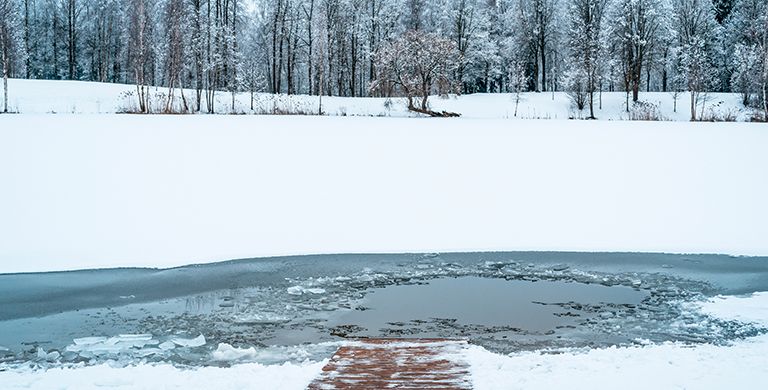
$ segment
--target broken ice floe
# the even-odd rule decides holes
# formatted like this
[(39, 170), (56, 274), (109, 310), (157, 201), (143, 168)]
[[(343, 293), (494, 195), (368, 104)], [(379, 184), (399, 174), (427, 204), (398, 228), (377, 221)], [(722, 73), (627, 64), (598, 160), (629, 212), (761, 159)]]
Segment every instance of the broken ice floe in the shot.
[(278, 324), (288, 322), (290, 321), (290, 318), (284, 315), (279, 315), (272, 313), (260, 312), (262, 313), (246, 313), (240, 314), (233, 316), (233, 321), (238, 324), (245, 324), (243, 325), (252, 324)]
[(181, 347), (189, 347), (193, 348), (202, 346), (206, 344), (206, 339), (202, 334), (197, 337), (193, 339), (175, 338), (171, 339), (171, 342)]
[(96, 356), (126, 353), (135, 350), (139, 350), (147, 346), (155, 346), (159, 344), (159, 340), (154, 339), (151, 334), (122, 334), (114, 337), (89, 337), (74, 339), (73, 344), (66, 347), (65, 351), (78, 353), (82, 358), (91, 358)]
[(37, 359), (41, 361), (53, 362), (58, 360), (60, 358), (61, 354), (57, 351), (46, 352), (43, 348), (38, 347), (37, 350)]
[(226, 343), (220, 343), (217, 348), (217, 349), (212, 352), (212, 359), (216, 361), (228, 361), (249, 360), (254, 359), (257, 355), (256, 349), (254, 347), (244, 348), (238, 348)]
[[(123, 356), (129, 358), (142, 358), (157, 355), (166, 355), (178, 348), (196, 348), (206, 345), (206, 339), (202, 334), (194, 338), (173, 337), (163, 342), (150, 334), (121, 334), (113, 337), (98, 336), (78, 338), (74, 339), (72, 344), (65, 348), (66, 353), (65, 360), (73, 360), (73, 357), (90, 360), (90, 359), (107, 357), (112, 358)], [(52, 356), (50, 352), (43, 358), (42, 352), (38, 349), (38, 359), (49, 361), (58, 360), (60, 356)]]
[[(14, 359), (41, 362), (52, 352), (60, 351), (60, 362), (149, 361), (168, 361), (191, 365), (207, 364), (213, 356), (218, 362), (273, 359), (278, 363), (301, 358), (303, 352), (295, 350), (280, 351), (269, 345), (299, 343), (320, 343), (336, 340), (333, 326), (327, 321), (343, 311), (366, 311), (368, 295), (377, 289), (400, 285), (419, 285), (440, 278), (480, 277), (533, 282), (553, 281), (627, 287), (644, 293), (648, 298), (631, 304), (596, 302), (547, 301), (557, 315), (573, 319), (554, 333), (527, 333), (476, 324), (461, 324), (448, 318), (386, 326), (387, 335), (404, 337), (421, 328), (469, 338), (472, 342), (501, 353), (530, 349), (574, 347), (598, 347), (616, 344), (637, 344), (639, 339), (651, 342), (679, 341), (692, 343), (725, 341), (754, 334), (757, 330), (751, 326), (707, 318), (697, 310), (684, 307), (681, 302), (694, 301), (713, 292), (706, 282), (659, 273), (598, 271), (580, 269), (579, 264), (554, 262), (535, 264), (519, 259), (488, 256), (494, 261), (461, 262), (438, 255), (421, 257), (414, 261), (393, 262), (318, 275), (315, 271), (290, 275), (273, 282), (209, 292), (181, 298), (164, 306), (162, 312), (154, 308), (130, 319), (136, 319), (119, 330), (138, 334), (109, 337), (87, 337), (76, 339), (66, 347), (68, 339), (58, 344), (44, 344), (46, 357), (41, 360), (35, 350), (5, 352)], [(190, 338), (203, 332), (209, 337)]]
[(322, 288), (309, 288), (297, 285), (298, 286), (292, 286), (287, 289), (288, 294), (297, 296), (302, 295), (307, 293), (316, 294), (323, 294), (327, 291)]
[(344, 343), (336, 342), (324, 342), (320, 343), (292, 346), (273, 346), (260, 348), (252, 347), (236, 347), (226, 343), (220, 343), (215, 350), (211, 352), (211, 360), (218, 362), (257, 362), (263, 364), (280, 364), (288, 361), (293, 362), (303, 362), (313, 360), (322, 360), (333, 354)]

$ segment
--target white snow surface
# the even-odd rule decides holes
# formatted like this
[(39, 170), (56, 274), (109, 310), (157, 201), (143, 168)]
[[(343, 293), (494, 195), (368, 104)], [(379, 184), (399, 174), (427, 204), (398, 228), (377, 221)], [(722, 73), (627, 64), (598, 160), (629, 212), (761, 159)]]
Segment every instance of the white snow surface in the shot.
[(226, 368), (206, 367), (191, 369), (178, 368), (168, 364), (143, 364), (115, 369), (107, 364), (75, 368), (54, 368), (43, 371), (26, 369), (0, 372), (0, 386), (4, 389), (31, 389), (84, 390), (109, 388), (138, 390), (143, 389), (181, 389), (185, 390), (200, 389), (235, 390), (258, 389), (291, 390), (304, 390), (319, 373), (327, 361), (297, 364), (287, 363), (280, 365), (264, 365), (256, 363), (245, 363)]
[(758, 292), (744, 296), (719, 296), (702, 303), (699, 310), (712, 316), (729, 320), (734, 320), (742, 322), (759, 324), (768, 327), (768, 292)]
[[(136, 85), (73, 81), (55, 81), (11, 79), (9, 83), (9, 109), (25, 114), (44, 113), (85, 113), (89, 114), (123, 112), (136, 106), (136, 98), (126, 97), (126, 93), (136, 93)], [(509, 119), (557, 119), (580, 118), (588, 116), (588, 110), (580, 111), (575, 109), (571, 98), (565, 93), (521, 93), (516, 115), (514, 94), (478, 94), (444, 97), (430, 97), (430, 108), (461, 113), (464, 118)], [(215, 99), (216, 113), (317, 113), (320, 108), (320, 100), (317, 96), (256, 94), (252, 111), (248, 92), (237, 94), (233, 111), (230, 93), (218, 92)], [(417, 115), (407, 111), (405, 99), (332, 97), (324, 96), (322, 100), (322, 114), (333, 116), (351, 116), (404, 117)], [(697, 117), (722, 119), (729, 117), (741, 121), (747, 120), (752, 112), (742, 106), (739, 93), (709, 93), (702, 96), (703, 105), (697, 106)], [(688, 121), (690, 117), (690, 96), (686, 92), (678, 95), (676, 111), (673, 94), (664, 92), (640, 92), (640, 101), (647, 106), (651, 106), (659, 119), (673, 121)], [(626, 111), (627, 95), (623, 92), (605, 92), (597, 97), (595, 114), (598, 119), (625, 120), (631, 117)], [(152, 87), (150, 91), (150, 105), (157, 112), (164, 110), (168, 89)], [(188, 99), (194, 95), (194, 91), (187, 89), (185, 93)]]
[[(494, 354), (478, 346), (469, 346), (464, 357), (470, 366), (473, 384), (476, 390), (549, 389), (589, 390), (610, 389), (695, 389), (699, 390), (740, 389), (764, 389), (768, 379), (768, 334), (736, 342), (728, 346), (703, 345), (691, 346), (673, 343), (625, 348), (617, 347), (551, 354), (536, 352), (519, 353), (506, 356)], [(752, 322), (768, 327), (768, 293), (764, 292), (747, 297), (718, 297), (702, 304), (702, 311), (725, 319)]]
[(768, 256), (768, 129), (764, 124), (721, 123), (472, 119), (268, 116), (20, 115), (0, 115), (0, 273), (126, 266), (162, 267), (261, 256), (328, 253), (523, 250), (701, 252)]

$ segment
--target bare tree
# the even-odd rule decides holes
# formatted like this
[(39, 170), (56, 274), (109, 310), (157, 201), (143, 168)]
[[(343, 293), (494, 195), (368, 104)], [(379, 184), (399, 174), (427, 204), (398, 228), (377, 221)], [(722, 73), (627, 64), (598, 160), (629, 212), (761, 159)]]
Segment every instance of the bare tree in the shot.
[(202, 95), (204, 83), (205, 57), (206, 40), (203, 25), (204, 21), (204, 17), (202, 5), (202, 0), (192, 0), (191, 19), (191, 50), (193, 54), (194, 66), (195, 94), (195, 111), (200, 112), (202, 108)]
[(3, 85), (3, 112), (8, 113), (8, 79), (16, 60), (22, 58), (23, 48), (22, 36), (20, 33), (22, 30), (18, 10), (13, 0), (0, 0), (0, 58), (2, 61)]
[(464, 75), (467, 63), (467, 56), (472, 44), (472, 40), (476, 26), (475, 19), (475, 10), (468, 0), (459, 0), (454, 4), (453, 17), (453, 38), (455, 39), (459, 57), (459, 62), (457, 68), (457, 80), (461, 85), (461, 92), (466, 94), (467, 90), (464, 80)]
[[(403, 94), (407, 97), (409, 110), (433, 116), (457, 116), (458, 114), (443, 112), (436, 112), (429, 109), (428, 98), (434, 87), (441, 83), (450, 83), (451, 76), (456, 67), (457, 54), (455, 42), (440, 37), (436, 35), (419, 31), (408, 31), (401, 37), (381, 47), (376, 55), (379, 72), (379, 76), (372, 85), (372, 89), (383, 88), (399, 88)], [(417, 98), (421, 100), (417, 106), (413, 100)]]
[(79, 32), (78, 29), (78, 24), (81, 7), (79, 5), (76, 0), (66, 0), (65, 7), (66, 15), (67, 43), (68, 74), (69, 80), (76, 80), (78, 77), (78, 66), (77, 61)]
[(166, 78), (168, 85), (168, 95), (166, 103), (165, 112), (170, 113), (174, 111), (173, 105), (175, 94), (175, 89), (178, 87), (180, 91), (182, 100), (182, 112), (188, 112), (188, 107), (184, 92), (181, 75), (185, 68), (185, 59), (186, 47), (184, 37), (188, 16), (185, 9), (183, 0), (168, 0), (165, 5), (164, 19), (166, 24), (165, 32), (166, 48)]
[(536, 91), (545, 91), (547, 87), (547, 59), (552, 53), (553, 36), (555, 31), (555, 19), (557, 4), (557, 0), (517, 0), (517, 33), (520, 44), (527, 48), (532, 67), (530, 80), (532, 84), (532, 89)]
[(714, 14), (711, 3), (705, 0), (677, 0), (674, 5), (676, 30), (679, 39), (680, 75), (685, 81), (686, 86), (690, 94), (690, 105), (691, 121), (697, 120), (696, 109), (701, 93), (707, 89), (714, 81), (712, 76), (713, 72), (710, 65), (710, 45), (716, 28)]
[(614, 12), (616, 23), (613, 29), (617, 54), (621, 60), (627, 92), (631, 90), (633, 103), (639, 100), (639, 91), (643, 76), (643, 70), (649, 53), (654, 47), (668, 11), (664, 9), (663, 4), (660, 0), (618, 0)]
[(764, 114), (764, 121), (768, 122), (768, 6), (766, 6), (761, 20), (763, 28), (762, 31), (762, 36), (759, 44), (762, 54), (762, 98)]
[(603, 30), (603, 19), (608, 2), (604, 0), (573, 0), (570, 9), (570, 33), (569, 40), (571, 63), (576, 69), (573, 77), (580, 77), (584, 80), (578, 80), (579, 92), (583, 90), (586, 94), (587, 101), (590, 111), (588, 119), (595, 119), (594, 104), (594, 95), (599, 86), (603, 56), (602, 40)]
[(151, 37), (152, 29), (149, 14), (150, 11), (145, 0), (130, 0), (128, 33), (130, 41), (128, 50), (131, 68), (137, 88), (137, 95), (139, 106), (139, 112), (144, 113), (148, 113), (150, 109), (149, 104), (149, 83), (150, 63), (152, 46)]
[(515, 102), (514, 117), (517, 117), (519, 103), (521, 99), (521, 94), (527, 86), (528, 82), (525, 65), (521, 59), (515, 59), (510, 64), (510, 68), (509, 81), (511, 89), (515, 95)]

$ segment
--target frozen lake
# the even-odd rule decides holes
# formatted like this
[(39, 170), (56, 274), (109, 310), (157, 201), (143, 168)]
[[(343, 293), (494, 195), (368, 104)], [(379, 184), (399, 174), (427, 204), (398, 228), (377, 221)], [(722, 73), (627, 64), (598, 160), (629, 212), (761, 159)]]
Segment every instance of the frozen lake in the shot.
[(471, 253), (376, 255), (323, 255), (241, 260), (169, 269), (122, 269), (0, 275), (0, 360), (9, 363), (59, 364), (68, 362), (133, 361), (166, 361), (192, 365), (229, 364), (214, 357), (221, 342), (242, 349), (254, 347), (247, 359), (269, 363), (325, 356), (335, 348), (333, 342), (356, 337), (462, 337), (497, 352), (550, 348), (628, 345), (649, 340), (718, 343), (759, 333), (763, 330), (739, 323), (716, 320), (690, 309), (686, 303), (717, 294), (738, 294), (768, 290), (768, 258), (709, 255), (688, 255), (605, 253), (501, 252)]

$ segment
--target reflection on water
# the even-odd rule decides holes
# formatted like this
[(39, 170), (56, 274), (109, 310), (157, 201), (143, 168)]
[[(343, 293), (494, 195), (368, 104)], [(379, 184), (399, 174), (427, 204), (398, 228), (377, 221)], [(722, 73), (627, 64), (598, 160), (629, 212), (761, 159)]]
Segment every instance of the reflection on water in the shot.
[[(507, 327), (542, 334), (564, 326), (577, 324), (594, 313), (582, 311), (577, 313), (564, 309), (558, 304), (579, 302), (582, 306), (613, 305), (638, 305), (649, 293), (622, 286), (609, 287), (595, 284), (572, 283), (557, 281), (541, 281), (537, 282), (470, 277), (437, 279), (421, 285), (393, 286), (377, 290), (366, 296), (362, 303), (365, 310), (350, 311), (331, 320), (331, 325), (355, 325), (367, 329), (360, 335), (373, 336), (382, 336), (380, 330), (386, 330), (396, 324), (402, 327), (409, 323), (427, 323), (434, 319), (446, 319), (459, 326)], [(410, 334), (419, 337), (446, 337), (455, 335), (430, 333), (427, 329)]]

